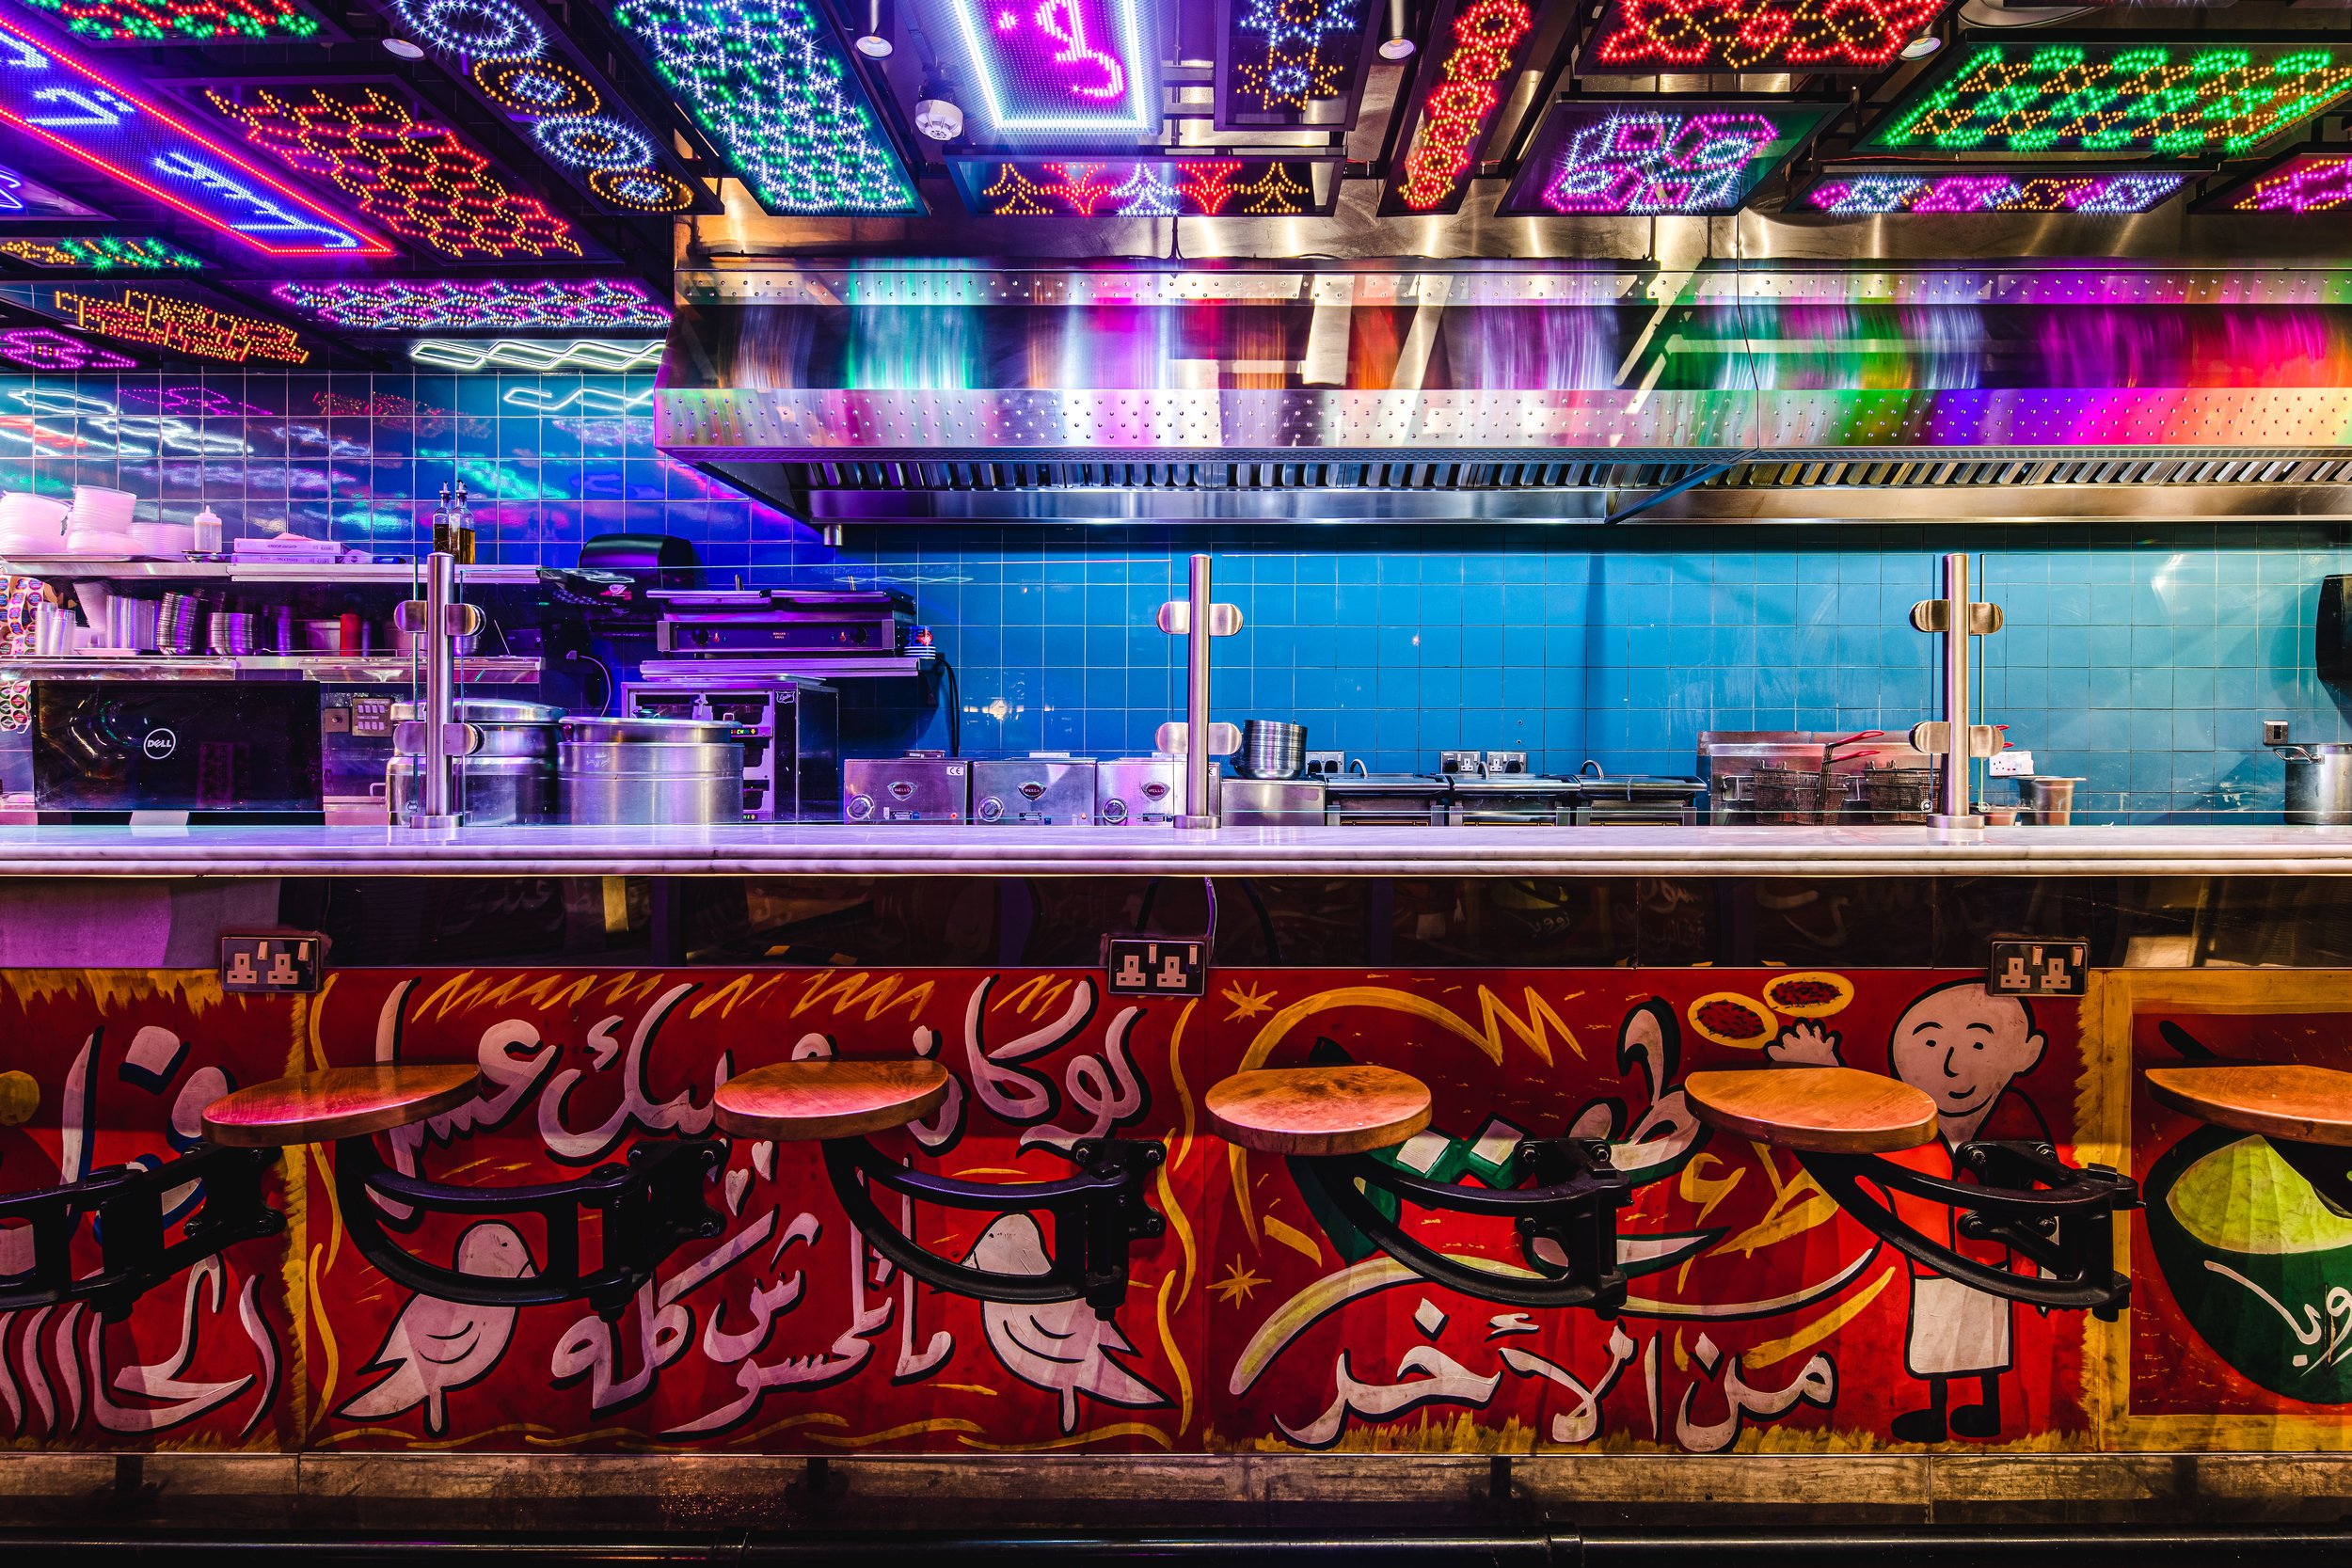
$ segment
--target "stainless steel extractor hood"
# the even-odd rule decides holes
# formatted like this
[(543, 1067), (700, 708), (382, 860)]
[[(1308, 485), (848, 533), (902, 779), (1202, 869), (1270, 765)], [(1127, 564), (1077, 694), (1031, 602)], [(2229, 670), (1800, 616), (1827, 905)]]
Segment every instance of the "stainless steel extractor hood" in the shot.
[(830, 267), (773, 263), (687, 273), (657, 399), (657, 442), (665, 452), (818, 524), (864, 521), (1830, 520), (2309, 518), (2352, 516), (2352, 271), (2312, 266), (2217, 270), (2038, 261), (2010, 269), (1715, 264), (1682, 270), (1581, 264), (1003, 268), (890, 261)]

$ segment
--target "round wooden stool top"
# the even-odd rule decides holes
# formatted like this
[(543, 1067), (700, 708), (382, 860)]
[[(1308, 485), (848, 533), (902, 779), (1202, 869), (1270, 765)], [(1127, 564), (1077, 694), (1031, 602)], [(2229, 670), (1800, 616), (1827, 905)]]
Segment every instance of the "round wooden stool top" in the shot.
[(1871, 1153), (1897, 1151), (1921, 1146), (1934, 1136), (1939, 1123), (1933, 1102), (1924, 1092), (1887, 1076), (1839, 1067), (1789, 1067), (1773, 1069), (1692, 1072), (1683, 1081), (1686, 1097), (1701, 1122), (1779, 1147), (1808, 1152)]
[(367, 1135), (419, 1122), (474, 1099), (480, 1086), (479, 1068), (470, 1064), (445, 1065), (384, 1065), (334, 1069), (269, 1082), (236, 1091), (209, 1105), (201, 1115), (206, 1136), (218, 1145), (245, 1148), (279, 1148)]
[(1208, 1090), (1205, 1102), (1212, 1130), (1231, 1142), (1254, 1150), (1285, 1155), (1336, 1155), (1366, 1152), (1400, 1145), (1430, 1125), (1432, 1100), (1427, 1085), (1407, 1074), (1380, 1066), (1346, 1065), (1245, 1071), (1226, 1078)]
[(717, 1125), (731, 1134), (778, 1141), (806, 1141), (860, 1135), (899, 1127), (924, 1117), (942, 1103), (949, 1087), (949, 1075), (939, 1062), (917, 1059), (877, 1061), (813, 1059), (774, 1064), (750, 1071), (721, 1085), (714, 1101)]
[(2300, 1064), (2158, 1067), (2144, 1073), (2153, 1096), (2161, 1103), (2212, 1124), (2289, 1141), (2352, 1148), (2352, 1072)]

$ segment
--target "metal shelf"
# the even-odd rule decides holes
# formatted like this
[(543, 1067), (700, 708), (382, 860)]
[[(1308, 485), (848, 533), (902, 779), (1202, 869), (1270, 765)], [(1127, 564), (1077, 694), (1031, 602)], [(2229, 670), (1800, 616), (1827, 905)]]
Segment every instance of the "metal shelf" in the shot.
[[(142, 560), (47, 556), (18, 556), (0, 562), (0, 574), (52, 578), (225, 580), (229, 581), (402, 586), (421, 581), (421, 565), (406, 562), (337, 563)], [(458, 567), (460, 583), (525, 585), (536, 582), (538, 567), (528, 565), (476, 564)]]
[[(394, 654), (366, 655), (314, 654), (310, 655), (190, 656), (136, 655), (31, 657), (0, 660), (0, 680), (116, 680), (137, 681), (197, 680), (311, 680), (329, 685), (401, 685), (422, 678), (407, 657)], [(490, 686), (535, 686), (541, 678), (542, 660), (525, 657), (476, 657), (456, 661), (460, 684)]]

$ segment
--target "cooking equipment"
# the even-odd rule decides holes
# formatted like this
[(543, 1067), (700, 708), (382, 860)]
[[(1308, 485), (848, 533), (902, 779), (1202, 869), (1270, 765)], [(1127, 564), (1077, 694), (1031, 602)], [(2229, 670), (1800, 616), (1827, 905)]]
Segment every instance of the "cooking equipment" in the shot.
[(662, 610), (654, 629), (658, 653), (693, 656), (769, 657), (789, 656), (901, 653), (906, 648), (912, 626), (912, 605), (903, 595), (885, 590), (818, 592), (791, 591), (706, 593), (657, 590), (650, 595)]
[(1097, 764), (1091, 759), (1073, 759), (1066, 753), (1031, 753), (1027, 758), (981, 760), (971, 763), (972, 820), (980, 824), (1090, 825), (1095, 816)]
[(33, 761), (35, 804), (40, 810), (123, 814), (150, 811), (316, 815), (323, 809), (319, 686), (296, 681), (42, 681), (32, 682)]
[(732, 737), (743, 747), (743, 807), (747, 819), (758, 821), (832, 821), (840, 817), (841, 778), (838, 746), (839, 692), (822, 681), (791, 676), (734, 675), (723, 668), (709, 671), (704, 680), (667, 679), (623, 684), (620, 705), (628, 714), (639, 717), (711, 719), (731, 724)]
[(1820, 772), (1825, 750), (1856, 738), (1839, 732), (1710, 732), (1699, 736), (1695, 771), (1706, 785), (1709, 819), (1718, 823), (1790, 819), (1782, 814), (1802, 810), (1834, 820), (1850, 803), (1862, 801), (1862, 774), (1883, 767), (1928, 768), (1931, 760), (1900, 738), (1873, 738), (1866, 752), (1851, 752), (1832, 757), (1827, 799), (1818, 791), (1801, 800), (1802, 786), (1790, 786), (1785, 776), (1774, 784), (1773, 817), (1759, 816), (1756, 793), (1757, 769), (1767, 768)]
[[(552, 764), (562, 734), (563, 709), (549, 705), (504, 699), (467, 698), (454, 704), (456, 721), (474, 726), (481, 734), (481, 743), (473, 756), (535, 757)], [(389, 721), (396, 725), (417, 721), (423, 717), (421, 704), (400, 701), (390, 705)]]
[(1415, 826), (1444, 826), (1447, 821), (1453, 788), (1443, 777), (1415, 774), (1359, 772), (1328, 775), (1324, 779), (1326, 820), (1331, 825)]
[(574, 823), (649, 825), (707, 825), (742, 820), (742, 747), (732, 739), (733, 725), (715, 721), (573, 717), (564, 720), (557, 755), (559, 809), (564, 819)]
[(1936, 788), (1942, 769), (1935, 768), (1874, 768), (1863, 774), (1864, 799), (1867, 821), (1881, 824), (1924, 824), (1934, 808)]
[(1512, 826), (1569, 825), (1575, 822), (1580, 791), (1576, 780), (1529, 774), (1499, 777), (1458, 773), (1452, 777), (1448, 821), (1454, 826)]
[[(1827, 782), (1820, 768), (1764, 763), (1752, 769), (1748, 776), (1747, 802), (1749, 818), (1759, 823), (1777, 825), (1816, 825), (1836, 813), (1836, 805), (1825, 813), (1821, 798)], [(1839, 806), (1843, 805), (1841, 793), (1836, 798)]]
[(899, 757), (851, 759), (843, 765), (843, 817), (851, 823), (964, 822), (969, 815), (971, 763), (931, 751), (916, 751)]
[[(453, 809), (463, 814), (468, 826), (502, 826), (557, 821), (559, 809), (556, 766), (553, 757), (476, 754), (456, 759)], [(387, 762), (386, 797), (389, 817), (396, 822), (420, 806), (419, 757), (396, 754)]]
[(1245, 779), (1283, 780), (1298, 777), (1304, 763), (1306, 728), (1294, 723), (1251, 719), (1243, 725), (1241, 748), (1233, 765), (1237, 773)]
[(1576, 779), (1580, 821), (1590, 826), (1688, 825), (1696, 816), (1695, 801), (1705, 786), (1696, 778), (1644, 775), (1604, 775), (1597, 763), (1587, 762)]
[[(1096, 765), (1095, 822), (1104, 826), (1169, 826), (1183, 811), (1183, 756), (1157, 754), (1151, 756), (1104, 760)], [(1218, 775), (1212, 774), (1212, 806), (1216, 802)]]
[(1265, 780), (1240, 778), (1221, 781), (1217, 816), (1224, 826), (1319, 826), (1326, 821), (1325, 783), (1313, 780)]

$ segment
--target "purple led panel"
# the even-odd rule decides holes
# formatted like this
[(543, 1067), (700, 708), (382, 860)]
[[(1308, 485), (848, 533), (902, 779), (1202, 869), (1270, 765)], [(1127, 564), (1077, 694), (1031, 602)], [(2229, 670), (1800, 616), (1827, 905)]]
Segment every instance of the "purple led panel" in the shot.
[(0, 366), (40, 372), (111, 372), (135, 368), (135, 360), (72, 334), (46, 327), (15, 327), (0, 324)]
[(1386, 19), (1386, 0), (1216, 0), (1216, 125), (1222, 130), (1353, 128), (1381, 31), (1372, 24)]
[(2303, 151), (2292, 152), (2197, 203), (2194, 211), (2300, 215), (2343, 211), (2352, 204), (2352, 151)]
[(1803, 145), (1836, 111), (1836, 106), (1772, 100), (1655, 98), (1632, 100), (1573, 99), (1557, 102), (1546, 118), (1497, 210), (1500, 214), (1534, 216), (1714, 214), (1736, 213), (1753, 190)]
[(664, 330), (670, 322), (670, 309), (637, 280), (592, 278), (540, 282), (413, 279), (350, 282), (286, 282), (268, 291), (277, 302), (334, 326), (359, 331), (436, 333), (497, 332), (560, 332), (598, 333)]
[(1098, 140), (1107, 145), (1156, 138), (1162, 130), (1157, 7), (1147, 0), (928, 0), (928, 29), (944, 54), (954, 58), (964, 88), (958, 100), (986, 137), (1016, 140), (1050, 137), (1068, 147)]
[(0, 166), (0, 221), (28, 219), (101, 218), (106, 215), (7, 166)]
[(1991, 166), (1926, 167), (1880, 165), (1830, 165), (1791, 198), (1788, 210), (1848, 216), (2004, 213), (2129, 214), (2148, 212), (2175, 198), (2199, 169), (2152, 171), (2144, 168)]

